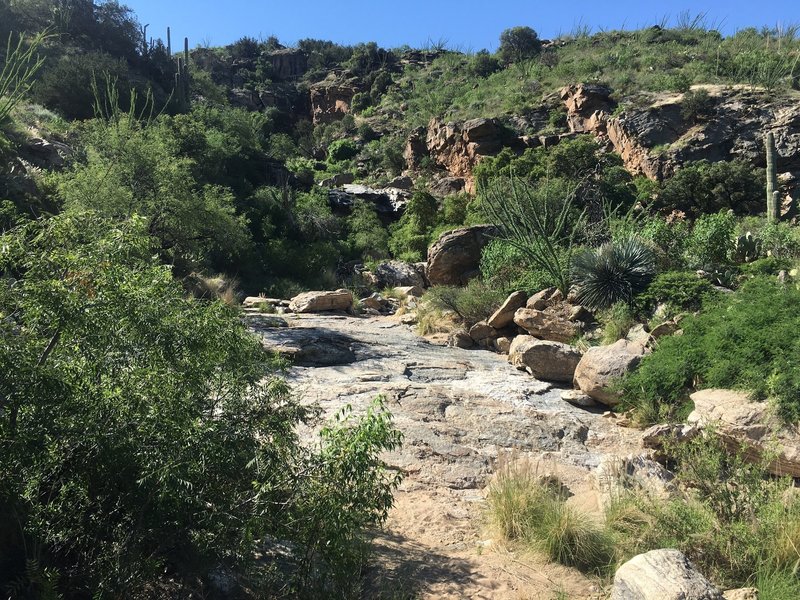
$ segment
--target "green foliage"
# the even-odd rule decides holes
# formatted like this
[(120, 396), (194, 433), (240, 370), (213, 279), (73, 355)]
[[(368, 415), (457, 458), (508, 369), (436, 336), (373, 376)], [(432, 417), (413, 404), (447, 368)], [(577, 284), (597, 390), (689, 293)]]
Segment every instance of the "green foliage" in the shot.
[(716, 295), (716, 291), (707, 280), (699, 277), (694, 273), (672, 271), (657, 275), (644, 292), (638, 295), (636, 299), (636, 308), (647, 315), (652, 314), (659, 305), (666, 304), (668, 314), (676, 314), (682, 312), (693, 312), (698, 311), (706, 300)]
[(567, 186), (550, 186), (548, 181), (536, 186), (515, 179), (494, 181), (481, 190), (482, 208), (501, 232), (499, 237), (526, 256), (530, 264), (543, 273), (566, 294), (570, 287), (571, 279), (570, 269), (576, 236), (584, 229), (585, 213), (574, 214), (575, 189), (563, 189)]
[(347, 242), (355, 253), (360, 257), (370, 260), (375, 260), (387, 257), (389, 253), (388, 246), (389, 236), (387, 231), (382, 225), (373, 206), (367, 202), (359, 201), (354, 204), (350, 215), (347, 220), (348, 235)]
[(332, 142), (328, 148), (328, 160), (334, 163), (352, 159), (357, 155), (359, 149), (357, 145), (354, 141), (347, 139), (343, 139)]
[(730, 255), (734, 249), (734, 235), (736, 228), (736, 218), (729, 212), (721, 212), (714, 214), (704, 214), (696, 220), (686, 244), (686, 255), (688, 264), (693, 267), (704, 267), (724, 265), (730, 263)]
[(607, 308), (618, 302), (632, 303), (635, 296), (645, 289), (656, 274), (655, 258), (650, 248), (635, 237), (610, 242), (594, 250), (585, 250), (574, 257), (572, 268), (572, 277), (577, 289), (578, 302), (590, 308), (597, 309)]
[(38, 56), (37, 51), (47, 38), (46, 33), (38, 33), (27, 42), (23, 35), (18, 35), (17, 43), (13, 43), (13, 36), (9, 33), (6, 51), (2, 61), (2, 69), (0, 69), (0, 125), (4, 124), (11, 112), (29, 92), (34, 83), (35, 76), (44, 63), (44, 59)]
[(612, 344), (618, 340), (626, 337), (629, 331), (636, 323), (631, 305), (626, 302), (617, 302), (605, 310), (599, 313), (599, 320), (602, 325), (602, 336), (601, 340), (602, 344), (607, 345)]
[(423, 192), (418, 191), (413, 193), (400, 220), (390, 227), (389, 247), (394, 257), (411, 262), (421, 261), (426, 255), (432, 232), (437, 223), (437, 203), (434, 197)]
[(541, 43), (536, 32), (532, 28), (525, 26), (519, 26), (504, 30), (500, 36), (498, 51), (498, 56), (503, 63), (507, 64), (520, 62), (535, 57), (541, 50)]
[(715, 103), (714, 99), (703, 89), (688, 91), (684, 94), (681, 104), (681, 117), (686, 121), (692, 123), (697, 123), (708, 118), (712, 115)]
[(276, 364), (246, 330), (236, 311), (220, 303), (187, 299), (168, 268), (155, 263), (146, 220), (137, 218), (118, 224), (86, 212), (35, 222), (3, 235), (0, 241), (0, 338), (0, 540), (0, 585), (54, 582), (63, 594), (125, 597), (180, 596), (207, 590), (210, 571), (230, 568), (266, 597), (274, 572), (273, 559), (252, 560), (265, 539), (285, 540), (292, 549), (284, 579), (275, 583), (298, 591), (318, 583), (335, 591), (357, 568), (349, 551), (365, 526), (382, 523), (398, 480), (378, 459), (379, 452), (396, 448), (400, 438), (380, 402), (363, 419), (342, 418), (323, 429), (317, 451), (301, 445), (295, 429), (302, 424), (314, 425), (315, 408), (299, 404), (276, 373)]
[(661, 270), (679, 269), (685, 266), (685, 252), (690, 230), (688, 223), (684, 220), (665, 220), (658, 216), (653, 216), (646, 221), (640, 232), (641, 238), (651, 243), (656, 254), (656, 260)]
[(505, 293), (521, 290), (532, 294), (542, 289), (553, 286), (554, 282), (548, 278), (546, 273), (538, 270), (530, 264), (526, 254), (507, 242), (499, 240), (493, 240), (482, 251), (480, 267), (482, 280), (492, 287), (500, 290)]
[(490, 519), (504, 539), (521, 543), (544, 552), (551, 560), (589, 572), (604, 574), (612, 568), (615, 561), (615, 551), (612, 537), (599, 525), (586, 515), (566, 504), (557, 482), (549, 482), (545, 477), (539, 477), (530, 466), (522, 463), (511, 463), (499, 467), (490, 486), (487, 500)]
[(485, 78), (495, 73), (501, 69), (500, 61), (485, 50), (481, 50), (473, 56), (468, 68), (471, 74), (477, 77)]
[(647, 408), (650, 415), (679, 405), (692, 387), (738, 388), (752, 391), (756, 397), (774, 399), (782, 416), (790, 423), (800, 416), (799, 394), (800, 374), (792, 358), (798, 350), (798, 340), (794, 332), (800, 322), (796, 308), (800, 299), (800, 291), (793, 285), (782, 285), (773, 279), (755, 278), (743, 284), (736, 293), (725, 295), (716, 301), (707, 303), (699, 315), (687, 318), (680, 323), (685, 334), (660, 340), (658, 348), (643, 360), (638, 370), (628, 376), (624, 384), (626, 400), (633, 405)]
[(687, 164), (677, 171), (674, 176), (665, 181), (652, 207), (660, 210), (681, 211), (691, 218), (730, 209), (737, 215), (758, 214), (763, 210), (764, 175), (762, 171), (741, 160), (735, 160), (728, 162), (723, 161), (714, 163), (703, 161)]
[(487, 319), (499, 306), (505, 298), (504, 292), (477, 279), (472, 279), (465, 287), (451, 286), (435, 286), (429, 289), (425, 296), (425, 302), (430, 306), (441, 311), (449, 310), (455, 313), (465, 326), (469, 327), (478, 322)]

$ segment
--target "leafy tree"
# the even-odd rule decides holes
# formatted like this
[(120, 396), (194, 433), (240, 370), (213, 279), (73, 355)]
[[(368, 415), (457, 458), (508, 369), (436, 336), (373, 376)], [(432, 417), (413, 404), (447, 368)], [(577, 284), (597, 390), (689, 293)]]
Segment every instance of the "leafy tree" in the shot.
[(505, 64), (520, 62), (537, 56), (541, 50), (541, 42), (536, 31), (529, 27), (525, 26), (519, 26), (502, 31), (500, 38), (500, 44), (498, 50), (498, 55)]
[(425, 192), (415, 192), (409, 202), (404, 213), (398, 222), (392, 225), (390, 229), (391, 236), (389, 242), (389, 248), (395, 257), (412, 262), (420, 261), (426, 255), (432, 232), (437, 222), (437, 216), (438, 206), (435, 198)]
[(319, 582), (329, 590), (345, 590), (359, 564), (353, 550), (364, 527), (385, 520), (397, 480), (377, 458), (380, 451), (396, 448), (401, 438), (379, 402), (359, 421), (345, 413), (323, 429), (316, 451), (300, 444), (296, 431), (300, 424), (314, 425), (316, 411), (293, 398), (257, 339), (248, 333), (234, 310), (224, 305), (185, 298), (169, 269), (154, 262), (148, 220), (136, 217), (118, 224), (91, 213), (67, 214), (22, 226), (0, 237), (0, 538), (0, 587), (28, 587), (42, 581), (72, 597), (179, 597), (208, 592), (209, 573), (221, 569), (244, 576), (257, 595), (274, 596), (266, 587), (277, 572), (269, 560), (253, 563), (254, 552), (268, 539), (286, 540), (293, 549), (279, 585), (285, 590)]
[(372, 260), (383, 258), (389, 255), (388, 244), (389, 234), (381, 223), (373, 206), (363, 201), (358, 201), (354, 205), (351, 213), (347, 220), (348, 232), (348, 243), (358, 256)]

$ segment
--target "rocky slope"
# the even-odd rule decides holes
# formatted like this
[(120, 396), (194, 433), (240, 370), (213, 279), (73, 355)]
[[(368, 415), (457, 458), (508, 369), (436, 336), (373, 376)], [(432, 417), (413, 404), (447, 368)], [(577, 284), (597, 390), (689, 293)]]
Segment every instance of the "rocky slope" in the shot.
[(443, 347), (423, 339), (393, 318), (311, 314), (291, 318), (289, 328), (263, 327), (258, 316), (251, 317), (251, 325), (270, 349), (307, 349), (301, 364), (290, 371), (289, 380), (307, 402), (318, 402), (330, 416), (348, 404), (362, 412), (377, 394), (384, 395), (404, 438), (403, 448), (385, 459), (406, 476), (387, 526), (376, 538), (377, 554), (367, 580), (370, 593), (389, 587), (427, 598), (548, 598), (559, 585), (573, 598), (589, 598), (598, 595), (597, 584), (573, 570), (493, 548), (482, 525), (485, 489), (499, 463), (511, 456), (531, 458), (543, 471), (555, 473), (575, 495), (571, 501), (596, 512), (600, 503), (593, 473), (608, 458), (640, 452), (639, 432), (619, 427), (610, 418), (569, 405), (560, 399), (561, 389), (515, 369), (500, 354)]

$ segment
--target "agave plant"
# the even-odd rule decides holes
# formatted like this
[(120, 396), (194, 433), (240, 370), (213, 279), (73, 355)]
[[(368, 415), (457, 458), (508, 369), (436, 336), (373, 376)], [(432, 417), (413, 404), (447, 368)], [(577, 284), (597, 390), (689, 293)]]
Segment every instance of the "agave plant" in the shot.
[(573, 280), (577, 287), (577, 297), (580, 303), (592, 309), (606, 308), (620, 301), (631, 303), (635, 296), (645, 290), (656, 274), (656, 261), (654, 253), (645, 243), (635, 237), (630, 237), (617, 241), (609, 242), (598, 248), (585, 251), (576, 256), (573, 262)]

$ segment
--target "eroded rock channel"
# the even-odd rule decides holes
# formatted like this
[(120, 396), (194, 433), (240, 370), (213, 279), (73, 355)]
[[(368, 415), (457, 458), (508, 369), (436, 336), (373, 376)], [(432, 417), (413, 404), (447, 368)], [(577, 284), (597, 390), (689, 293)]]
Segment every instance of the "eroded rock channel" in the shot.
[[(357, 411), (364, 410), (377, 395), (383, 395), (405, 440), (401, 450), (386, 457), (388, 463), (406, 475), (385, 531), (377, 536), (376, 564), (369, 575), (368, 587), (413, 583), (415, 597), (506, 598), (530, 587), (532, 581), (540, 580), (535, 589), (551, 590), (554, 577), (577, 597), (590, 597), (594, 583), (556, 565), (518, 565), (494, 552), (481, 551), (487, 543), (481, 526), (485, 491), (499, 460), (512, 453), (541, 461), (545, 469), (558, 471), (559, 476), (586, 504), (596, 502), (588, 484), (592, 472), (609, 453), (623, 455), (640, 446), (636, 432), (619, 427), (599, 413), (575, 407), (560, 399), (562, 388), (538, 380), (508, 364), (504, 357), (491, 352), (450, 348), (432, 343), (390, 317), (365, 317), (314, 314), (288, 318), (289, 327), (262, 327), (255, 317), (251, 324), (266, 346), (296, 357), (287, 379), (307, 402), (318, 402), (329, 416), (349, 404)], [(450, 565), (460, 573), (439, 573), (443, 565)]]

